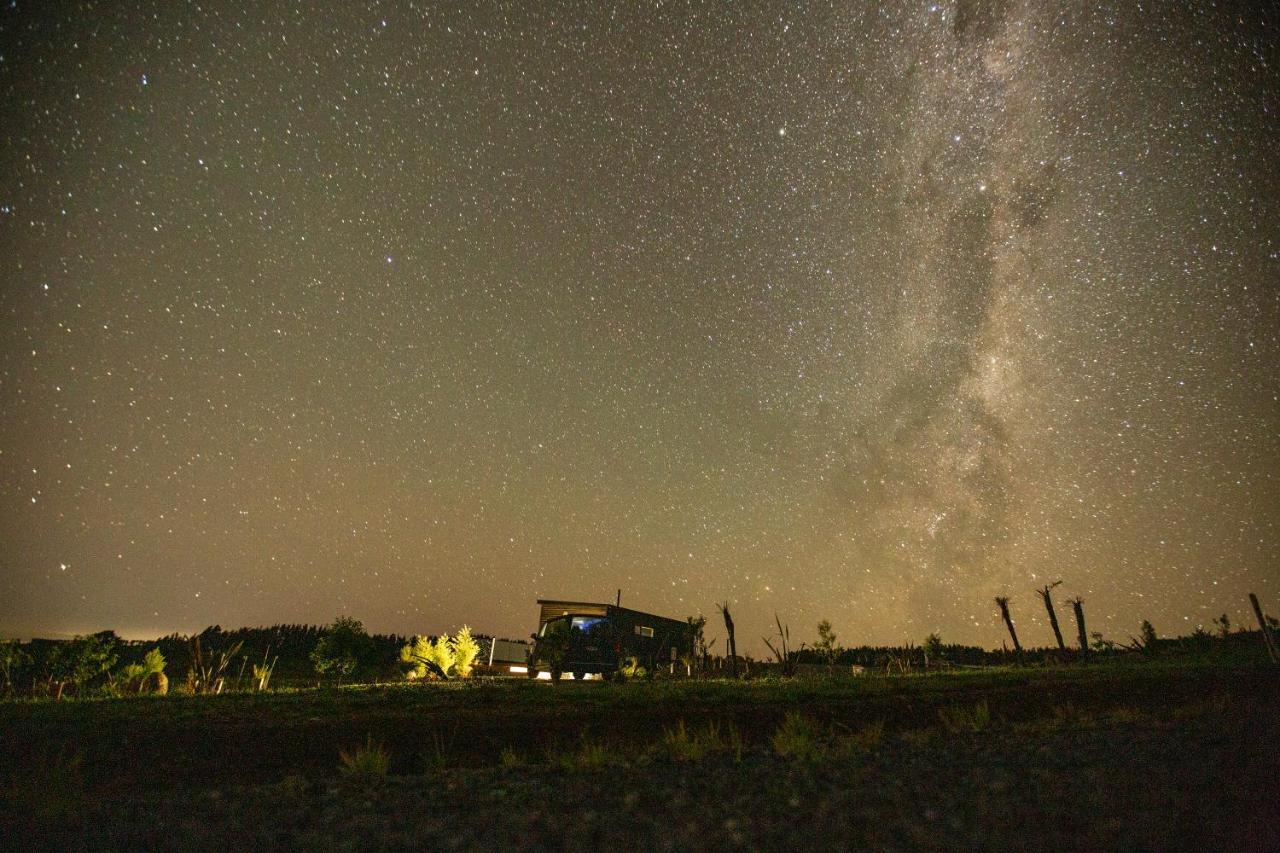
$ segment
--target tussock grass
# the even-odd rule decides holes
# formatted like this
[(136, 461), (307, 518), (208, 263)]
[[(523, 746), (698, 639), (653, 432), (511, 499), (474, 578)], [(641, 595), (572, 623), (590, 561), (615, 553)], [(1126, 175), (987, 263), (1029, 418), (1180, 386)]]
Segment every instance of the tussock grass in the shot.
[(813, 760), (819, 757), (824, 751), (816, 725), (810, 718), (795, 712), (787, 712), (783, 722), (771, 737), (770, 743), (775, 754), (780, 757), (798, 760)]
[(958, 706), (938, 708), (938, 718), (945, 729), (949, 732), (955, 734), (967, 732), (982, 732), (989, 728), (992, 722), (988, 704), (985, 700), (970, 707)]
[(361, 780), (369, 780), (386, 777), (391, 757), (382, 744), (373, 742), (370, 734), (364, 744), (350, 749), (342, 749), (339, 753), (339, 770), (342, 775), (350, 779)]
[(732, 724), (724, 727), (716, 720), (709, 721), (701, 728), (691, 732), (682, 718), (674, 727), (666, 728), (656, 750), (659, 755), (680, 762), (698, 761), (710, 756), (731, 751), (736, 761), (740, 761), (743, 747), (742, 739), (737, 727)]
[(877, 721), (866, 725), (856, 732), (839, 736), (837, 740), (837, 754), (844, 757), (861, 755), (869, 752), (881, 745), (885, 737), (885, 725), (883, 721)]
[(621, 765), (626, 763), (621, 756), (612, 751), (603, 743), (591, 740), (584, 735), (577, 749), (563, 752), (554, 750), (549, 751), (547, 757), (550, 764), (569, 771), (592, 770), (611, 765)]

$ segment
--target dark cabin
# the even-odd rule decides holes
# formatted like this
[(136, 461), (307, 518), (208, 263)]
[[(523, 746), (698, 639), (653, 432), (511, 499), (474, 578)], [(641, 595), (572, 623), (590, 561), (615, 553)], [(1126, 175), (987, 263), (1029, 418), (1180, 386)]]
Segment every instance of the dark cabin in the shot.
[[(577, 679), (596, 672), (608, 680), (626, 658), (635, 657), (640, 664), (649, 669), (675, 661), (690, 639), (688, 622), (605, 603), (558, 600), (537, 600), (540, 610), (530, 677), (536, 677), (539, 671), (547, 671), (556, 679), (562, 673), (572, 673)], [(561, 644), (565, 646), (562, 655), (552, 655), (547, 652)]]

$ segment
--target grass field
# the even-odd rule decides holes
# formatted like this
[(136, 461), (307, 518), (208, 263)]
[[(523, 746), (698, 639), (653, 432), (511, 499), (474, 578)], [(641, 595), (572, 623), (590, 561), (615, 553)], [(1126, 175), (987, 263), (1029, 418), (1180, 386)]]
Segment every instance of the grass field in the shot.
[[(934, 675), (779, 680), (559, 684), (500, 680), (247, 694), (68, 701), (19, 701), (0, 704), (0, 815), (5, 833), (22, 846), (365, 849), (375, 848), (532, 849), (631, 844), (653, 848), (954, 849), (1280, 849), (1280, 681), (1273, 666), (1160, 660), (1130, 664), (963, 671)], [(386, 770), (343, 775), (338, 754), (370, 743), (387, 758)]]

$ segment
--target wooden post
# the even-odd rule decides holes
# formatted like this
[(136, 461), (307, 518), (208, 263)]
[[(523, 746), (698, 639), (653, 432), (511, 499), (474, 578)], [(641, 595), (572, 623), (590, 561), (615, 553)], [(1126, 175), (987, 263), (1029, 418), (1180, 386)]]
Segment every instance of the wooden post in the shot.
[(1250, 592), (1249, 598), (1258, 623), (1271, 660), (1275, 663), (1280, 663), (1280, 650), (1277, 646), (1277, 642), (1267, 623), (1259, 602), (1255, 594)]

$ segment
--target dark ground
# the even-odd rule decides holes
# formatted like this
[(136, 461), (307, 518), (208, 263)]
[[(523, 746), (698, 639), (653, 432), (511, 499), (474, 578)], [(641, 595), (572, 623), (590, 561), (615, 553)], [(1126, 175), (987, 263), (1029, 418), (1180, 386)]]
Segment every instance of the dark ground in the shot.
[[(1280, 681), (1273, 668), (1202, 661), (1050, 668), (936, 676), (751, 683), (703, 682), (559, 685), (512, 683), (308, 691), (289, 694), (0, 704), (1, 845), (8, 849), (278, 849), (617, 849), (805, 849), (1280, 850)], [(391, 767), (386, 777), (352, 778), (338, 773), (338, 751), (366, 740), (384, 743)], [(690, 738), (663, 737), (682, 719)], [(780, 725), (794, 737), (775, 743)]]

